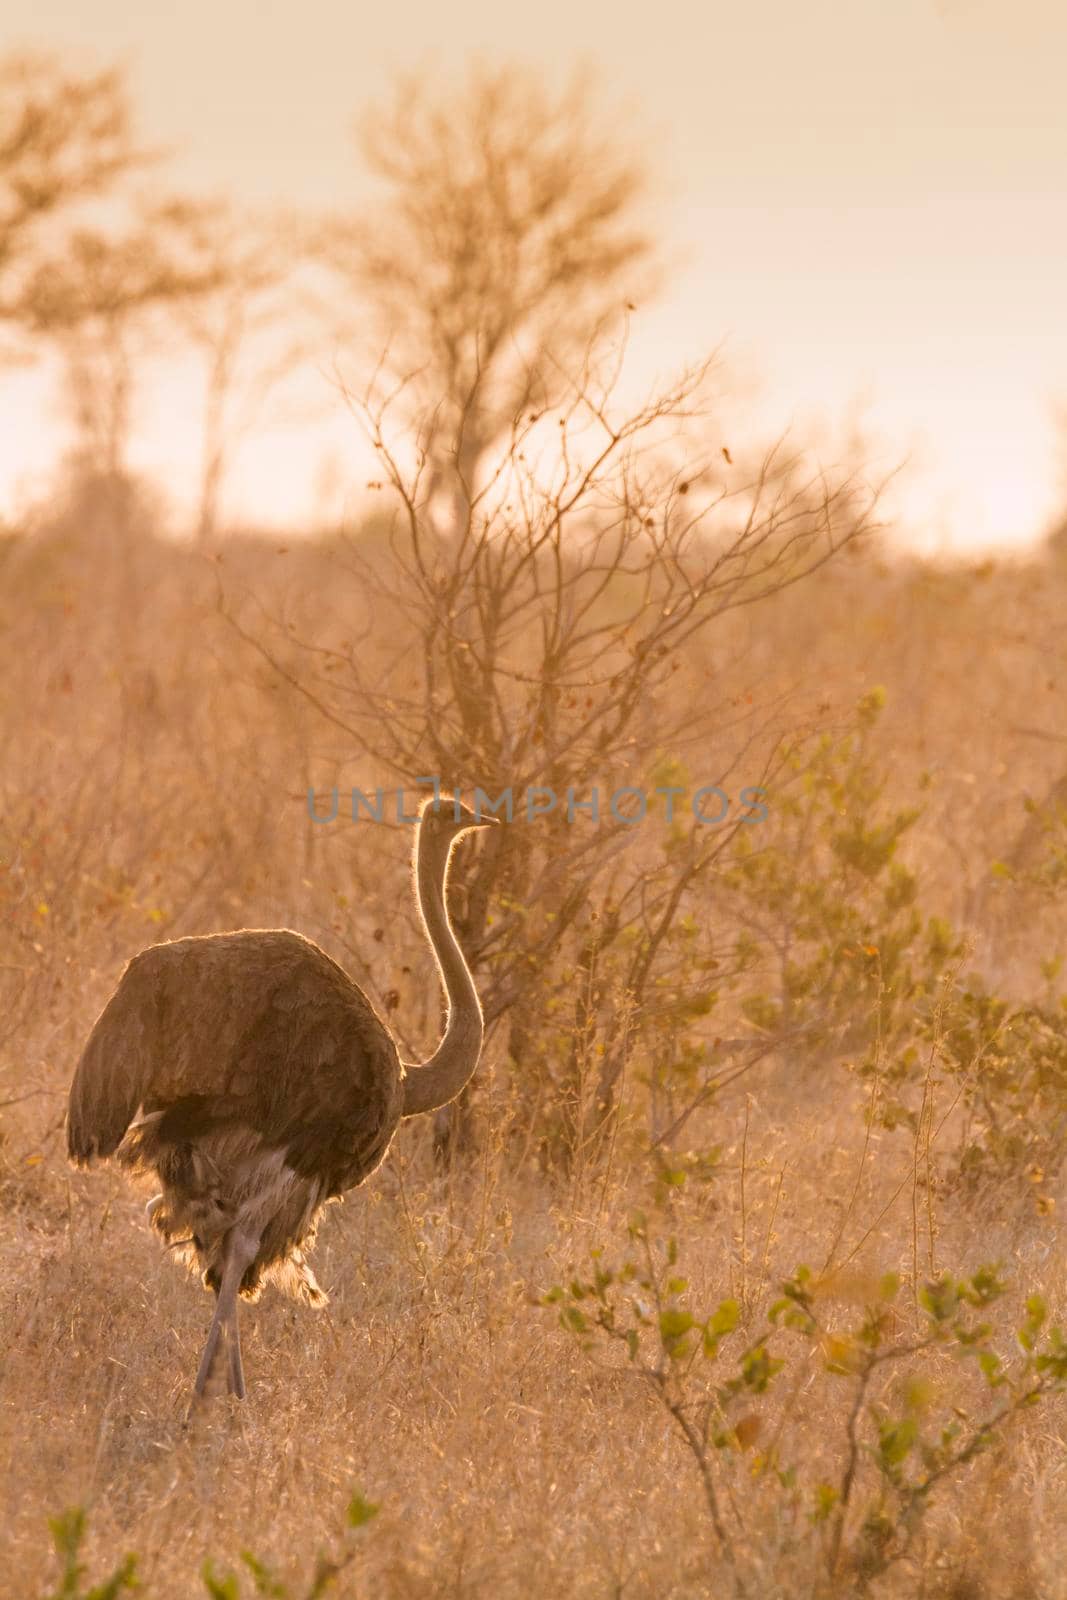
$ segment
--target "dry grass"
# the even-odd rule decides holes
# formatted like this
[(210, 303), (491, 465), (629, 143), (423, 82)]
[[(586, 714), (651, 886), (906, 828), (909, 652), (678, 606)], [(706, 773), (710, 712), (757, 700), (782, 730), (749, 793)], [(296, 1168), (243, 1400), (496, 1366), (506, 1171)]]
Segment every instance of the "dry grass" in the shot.
[[(150, 1594), (190, 1596), (205, 1556), (226, 1567), (246, 1547), (293, 1580), (308, 1575), (314, 1550), (336, 1546), (347, 1499), (357, 1486), (383, 1508), (361, 1543), (353, 1593), (458, 1595), (554, 1593), (695, 1596), (723, 1592), (726, 1579), (692, 1463), (645, 1383), (614, 1356), (587, 1357), (536, 1300), (598, 1241), (619, 1249), (629, 1200), (648, 1193), (632, 1174), (601, 1218), (577, 1216), (542, 1186), (488, 1172), (449, 1183), (426, 1172), (419, 1155), (401, 1147), (371, 1188), (329, 1213), (316, 1264), (332, 1295), (329, 1315), (318, 1315), (271, 1295), (245, 1315), (249, 1401), (220, 1402), (185, 1431), (182, 1422), (210, 1306), (192, 1279), (164, 1259), (124, 1181), (106, 1175), (68, 1178), (56, 1156), (20, 1173), (9, 1157), (3, 1270), (4, 1512), (0, 1568), (29, 1595), (48, 1588), (44, 1513), (75, 1503), (90, 1508), (89, 1570), (136, 1549)], [(998, 1455), (966, 1470), (947, 1488), (919, 1560), (931, 1594), (1059, 1595), (1063, 1406), (1058, 1401), (1014, 1427)], [(823, 1261), (856, 1170), (847, 1121), (803, 1116), (789, 1130), (773, 1129), (767, 1107), (750, 1120), (746, 1218), (751, 1257), (743, 1271), (753, 1312), (798, 1260)], [(1063, 1318), (1063, 1251), (1054, 1232), (1019, 1214), (999, 1220), (940, 1204), (936, 1257), (964, 1269), (998, 1257)], [(818, 1544), (795, 1548), (775, 1488), (734, 1465), (739, 1549), (766, 1594), (818, 1594)], [(677, 1204), (671, 1218), (699, 1304), (742, 1290), (740, 1174), (727, 1171), (714, 1193)], [(814, 1478), (837, 1476), (843, 1450), (841, 1395), (800, 1365), (768, 1408), (765, 1428), (786, 1427), (784, 1452)], [(908, 1194), (877, 1223), (852, 1265), (879, 1271), (908, 1265)], [(898, 1168), (888, 1151), (859, 1197), (846, 1236), (854, 1244), (888, 1200)], [(913, 1593), (914, 1566), (886, 1592)], [(1016, 1507), (990, 1527), (991, 1507)]]
[[(210, 1302), (147, 1233), (139, 1195), (116, 1173), (71, 1174), (62, 1159), (62, 1099), (79, 1045), (127, 954), (155, 938), (233, 924), (290, 923), (325, 941), (375, 992), (402, 966), (399, 1016), (412, 1034), (433, 1030), (435, 1001), (408, 916), (380, 950), (371, 932), (391, 920), (406, 842), (356, 838), (310, 841), (301, 803), (307, 761), (335, 753), (313, 721), (278, 697), (214, 614), (215, 569), (162, 548), (142, 546), (138, 619), (123, 613), (121, 568), (71, 535), (7, 554), (2, 684), (5, 922), (0, 944), (0, 1109), (1, 1590), (30, 1597), (56, 1582), (44, 1519), (67, 1505), (89, 1509), (88, 1570), (102, 1574), (129, 1548), (155, 1600), (190, 1600), (206, 1556), (225, 1569), (247, 1548), (303, 1589), (316, 1549), (338, 1547), (346, 1503), (356, 1487), (381, 1506), (337, 1592), (398, 1596), (711, 1596), (730, 1592), (693, 1463), (646, 1383), (613, 1354), (586, 1356), (538, 1299), (597, 1243), (621, 1250), (631, 1208), (650, 1203), (649, 1171), (626, 1145), (607, 1178), (575, 1191), (508, 1164), (492, 1106), (485, 1148), (470, 1169), (434, 1172), (425, 1129), (408, 1128), (372, 1185), (326, 1216), (314, 1264), (332, 1302), (321, 1316), (270, 1295), (245, 1315), (248, 1402), (220, 1402), (185, 1432), (182, 1424)], [(821, 584), (834, 635), (811, 638), (812, 597), (777, 604), (744, 660), (780, 683), (818, 671), (842, 701), (876, 680), (889, 683), (888, 751), (904, 795), (924, 765), (941, 774), (918, 844), (934, 889), (959, 900), (1025, 820), (1017, 796), (1042, 792), (1058, 773), (1056, 750), (1017, 731), (1053, 707), (1048, 652), (1017, 637), (1010, 657), (990, 655), (983, 630), (1035, 617), (1036, 576), (959, 577), (952, 610), (932, 576), (852, 569)], [(689, 1140), (722, 1146), (717, 1175), (671, 1200), (659, 1224), (677, 1234), (696, 1301), (741, 1296), (752, 1327), (779, 1279), (802, 1260), (819, 1268), (838, 1238), (837, 1263), (909, 1275), (915, 1246), (911, 1141), (879, 1133), (868, 1151), (852, 1081), (790, 1078), (787, 1065), (724, 1100)], [(911, 1560), (882, 1579), (879, 1592), (988, 1600), (1065, 1595), (1063, 1404), (1057, 1400), (1012, 1424), (999, 1448), (946, 1484)], [(1022, 1291), (1040, 1290), (1064, 1321), (1064, 1254), (1055, 1220), (1006, 1187), (974, 1195), (940, 1187), (922, 1198), (921, 1265), (964, 1271), (998, 1258)], [(819, 1537), (784, 1515), (782, 1495), (746, 1456), (730, 1461), (730, 1524), (758, 1595), (820, 1595)], [(768, 1399), (765, 1422), (812, 1480), (841, 1468), (844, 1392), (799, 1362)], [(321, 583), (311, 551), (283, 587), (264, 550), (227, 556), (234, 591), (254, 577), (278, 599)], [(1026, 985), (1042, 930), (999, 929), (991, 913), (978, 929), (986, 962), (1007, 947), (1012, 981)], [(831, 1592), (860, 1592), (846, 1562)], [(1017, 1299), (1001, 1315), (1007, 1347)]]

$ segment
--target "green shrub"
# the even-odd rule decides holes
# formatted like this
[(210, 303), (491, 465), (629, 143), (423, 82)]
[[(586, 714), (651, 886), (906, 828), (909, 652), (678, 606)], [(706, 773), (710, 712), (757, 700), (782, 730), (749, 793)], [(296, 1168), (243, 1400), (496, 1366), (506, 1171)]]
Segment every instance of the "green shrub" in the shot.
[[(803, 1265), (783, 1284), (758, 1325), (745, 1327), (737, 1300), (726, 1299), (711, 1309), (695, 1306), (675, 1239), (654, 1239), (646, 1216), (638, 1214), (629, 1227), (630, 1250), (612, 1264), (595, 1250), (588, 1274), (552, 1288), (542, 1298), (588, 1353), (617, 1344), (670, 1418), (700, 1481), (716, 1542), (739, 1594), (757, 1592), (751, 1552), (759, 1549), (758, 1518), (770, 1512), (777, 1526), (792, 1525), (796, 1548), (832, 1584), (847, 1566), (856, 1593), (909, 1553), (932, 1499), (947, 1480), (997, 1443), (1010, 1419), (1067, 1387), (1067, 1341), (1059, 1327), (1048, 1328), (1042, 1297), (1029, 1295), (1010, 1350), (988, 1315), (1007, 1292), (995, 1269), (985, 1266), (966, 1278), (947, 1273), (918, 1287), (912, 1306), (903, 1306), (897, 1273), (845, 1282), (840, 1275), (820, 1281)], [(795, 1414), (788, 1433), (784, 1426), (792, 1402), (778, 1399), (784, 1382), (795, 1399), (800, 1376), (821, 1369), (825, 1388), (844, 1389), (818, 1416), (816, 1439)], [(842, 1299), (862, 1308), (847, 1321), (832, 1311)], [(805, 1384), (807, 1413), (816, 1401)]]
[[(333, 1587), (336, 1579), (349, 1567), (359, 1550), (356, 1536), (377, 1514), (379, 1507), (356, 1492), (347, 1507), (342, 1547), (338, 1553), (317, 1553), (310, 1575), (296, 1589), (282, 1581), (267, 1564), (245, 1549), (239, 1558), (251, 1581), (253, 1594), (273, 1600), (321, 1600)], [(147, 1592), (137, 1577), (137, 1556), (126, 1555), (110, 1577), (88, 1589), (83, 1588), (85, 1569), (80, 1557), (87, 1526), (85, 1509), (77, 1506), (49, 1520), (53, 1541), (62, 1569), (60, 1585), (46, 1600), (115, 1600), (124, 1591)], [(240, 1576), (232, 1571), (218, 1572), (210, 1559), (204, 1562), (201, 1574), (204, 1589), (211, 1600), (241, 1600), (242, 1590)]]

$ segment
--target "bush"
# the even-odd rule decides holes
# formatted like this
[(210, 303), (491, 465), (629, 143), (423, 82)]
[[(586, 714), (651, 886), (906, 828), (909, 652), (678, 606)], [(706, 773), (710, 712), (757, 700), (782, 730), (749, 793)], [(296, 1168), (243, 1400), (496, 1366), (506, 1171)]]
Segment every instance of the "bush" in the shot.
[[(768, 1516), (791, 1527), (794, 1553), (832, 1585), (847, 1571), (855, 1594), (911, 1552), (929, 1506), (946, 1481), (999, 1441), (1013, 1418), (1067, 1387), (1067, 1342), (1060, 1327), (1046, 1327), (1047, 1311), (1041, 1295), (1027, 1295), (1012, 1354), (1002, 1354), (989, 1311), (1007, 1292), (995, 1268), (984, 1267), (966, 1278), (948, 1273), (917, 1287), (913, 1306), (904, 1306), (898, 1274), (819, 1280), (803, 1265), (783, 1285), (758, 1326), (745, 1328), (737, 1300), (726, 1299), (710, 1310), (695, 1307), (675, 1239), (655, 1239), (646, 1216), (638, 1214), (629, 1226), (630, 1251), (612, 1264), (594, 1250), (589, 1275), (552, 1288), (542, 1298), (588, 1353), (617, 1344), (670, 1418), (700, 1482), (719, 1551), (739, 1595), (758, 1592), (759, 1522)], [(778, 1399), (785, 1384), (793, 1391), (811, 1369), (821, 1370), (826, 1386), (846, 1390), (823, 1411), (808, 1392), (805, 1411), (818, 1417), (817, 1436), (800, 1421), (787, 1440), (783, 1424), (793, 1401)], [(863, 1305), (850, 1322), (833, 1315), (833, 1303), (842, 1299)]]

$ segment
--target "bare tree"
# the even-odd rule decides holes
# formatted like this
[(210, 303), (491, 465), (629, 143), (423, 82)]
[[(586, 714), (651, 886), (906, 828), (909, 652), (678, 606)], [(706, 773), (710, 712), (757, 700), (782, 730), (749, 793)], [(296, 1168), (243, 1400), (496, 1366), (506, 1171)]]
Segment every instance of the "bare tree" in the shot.
[(219, 287), (224, 269), (211, 250), (215, 208), (172, 198), (147, 201), (131, 192), (130, 181), (153, 158), (137, 142), (124, 81), (116, 68), (87, 77), (71, 74), (51, 57), (18, 55), (0, 62), (0, 319), (11, 329), (58, 348), (64, 361), (80, 456), (106, 477), (120, 475), (130, 419), (134, 360), (162, 309)]
[[(395, 509), (390, 540), (352, 538), (338, 559), (337, 622), (321, 617), (313, 635), (288, 618), (285, 645), (249, 632), (250, 641), (361, 757), (361, 767), (410, 785), (426, 775), (512, 797), (515, 824), (492, 836), (456, 916), (474, 963), (487, 971), (481, 988), (490, 1027), (507, 1013), (509, 1050), (527, 1125), (539, 1097), (576, 1106), (566, 1138), (583, 1146), (611, 1110), (635, 1038), (650, 1043), (667, 991), (675, 1019), (713, 985), (708, 972), (730, 960), (707, 940), (681, 980), (673, 981), (679, 923), (700, 909), (703, 886), (731, 829), (746, 825), (740, 789), (758, 786), (775, 759), (774, 731), (733, 681), (709, 676), (706, 646), (731, 613), (757, 605), (811, 574), (870, 526), (874, 495), (856, 480), (830, 481), (776, 447), (747, 475), (727, 467), (711, 422), (708, 370), (693, 371), (645, 406), (629, 411), (617, 398), (618, 360), (590, 353), (563, 404), (549, 413), (514, 416), (507, 449), (470, 501), (466, 518), (450, 540), (441, 540), (427, 506), (434, 418), (413, 445), (403, 409), (373, 388), (351, 401), (365, 424)], [(608, 798), (622, 786), (677, 797), (676, 817), (656, 799), (669, 846), (633, 824)], [(713, 784), (732, 795), (732, 809), (718, 833), (692, 810), (693, 790)], [(573, 1024), (564, 1043), (544, 1021), (564, 1007)], [(534, 820), (525, 803), (534, 789), (557, 797)], [(587, 811), (595, 788), (600, 794), (600, 817)]]
[(108, 479), (121, 476), (130, 425), (135, 361), (160, 326), (161, 314), (172, 315), (175, 306), (219, 287), (223, 271), (212, 252), (205, 208), (185, 201), (174, 200), (141, 209), (118, 230), (89, 227), (74, 229), (54, 252), (38, 262), (22, 288), (18, 315), (31, 332), (56, 344), (64, 358), (68, 376), (68, 393), (81, 454)]
[[(707, 666), (728, 619), (807, 577), (870, 524), (874, 495), (851, 477), (829, 478), (780, 445), (753, 457), (719, 435), (713, 365), (707, 362), (636, 407), (621, 396), (629, 281), (650, 274), (653, 244), (636, 219), (646, 181), (641, 166), (592, 125), (580, 83), (558, 99), (522, 73), (476, 70), (459, 96), (402, 84), (391, 114), (370, 126), (367, 152), (390, 197), (377, 219), (333, 237), (333, 255), (392, 339), (369, 384), (345, 391), (381, 464), (374, 484), (390, 507), (337, 553), (337, 592), (319, 598), (315, 617), (279, 617), (277, 634), (245, 628), (249, 641), (357, 754), (358, 771), (411, 786), (424, 775), (513, 796), (515, 823), (492, 837), (456, 915), (482, 982), (488, 1024), (506, 1019), (517, 1127), (556, 1130), (571, 1164), (593, 1146), (612, 1117), (636, 1042), (647, 1078), (663, 1045), (679, 1068), (697, 1065), (693, 1096), (710, 1093), (719, 1066), (684, 1042), (683, 1016), (710, 1037), (708, 996), (732, 959), (723, 944), (681, 954), (678, 929), (701, 913), (706, 884), (731, 829), (746, 825), (740, 789), (757, 786), (776, 758), (771, 708)], [(623, 786), (681, 796), (677, 818), (658, 804), (668, 839), (609, 810), (609, 796)], [(719, 833), (690, 810), (691, 789), (729, 784), (734, 806)], [(462, 1100), (437, 1122), (441, 1147), (470, 1126)], [(524, 797), (536, 789), (557, 797), (529, 826)], [(679, 1108), (663, 1102), (654, 1109), (660, 1133), (678, 1121)], [(567, 802), (588, 805), (596, 788), (605, 813), (595, 820)]]
[(398, 82), (390, 107), (374, 109), (363, 121), (363, 153), (386, 193), (369, 226), (367, 216), (330, 230), (328, 256), (373, 316), (388, 345), (388, 368), (409, 379), (413, 415), (435, 418), (429, 446), (433, 495), (441, 499), (444, 525), (461, 517), (491, 448), (505, 435), (513, 416), (551, 406), (566, 387), (565, 375), (586, 348), (593, 328), (610, 338), (625, 318), (628, 301), (651, 286), (654, 247), (641, 214), (647, 183), (645, 171), (616, 128), (602, 134), (589, 82), (579, 77), (557, 95), (526, 69), (473, 67), (465, 84), (443, 91), (418, 78)]
[(306, 260), (306, 229), (298, 219), (243, 215), (225, 206), (215, 207), (206, 259), (210, 262), (217, 285), (205, 294), (194, 282), (191, 293), (179, 298), (175, 307), (181, 326), (206, 360), (200, 487), (196, 515), (197, 538), (203, 543), (216, 533), (225, 478), (233, 451), (263, 417), (266, 405), (296, 372), (310, 362), (321, 344), (324, 317), (300, 271)]

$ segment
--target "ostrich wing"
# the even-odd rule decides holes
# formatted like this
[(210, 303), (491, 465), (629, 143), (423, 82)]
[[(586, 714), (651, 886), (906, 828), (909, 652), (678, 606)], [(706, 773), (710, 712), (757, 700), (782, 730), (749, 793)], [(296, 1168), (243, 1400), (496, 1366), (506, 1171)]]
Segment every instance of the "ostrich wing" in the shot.
[(71, 1159), (83, 1162), (115, 1152), (140, 1106), (147, 1116), (131, 1130), (132, 1158), (152, 1162), (164, 1147), (239, 1125), (254, 1132), (264, 1145), (284, 1149), (286, 1162), (299, 1173), (324, 1180), (331, 1193), (360, 1182), (383, 1156), (399, 1114), (402, 1075), (393, 1039), (360, 990), (322, 950), (297, 934), (279, 930), (205, 936), (152, 947), (131, 963), (92, 1032), (72, 1085), (68, 1128)]
[(151, 1083), (159, 1033), (157, 991), (145, 952), (130, 961), (118, 986), (94, 1026), (80, 1060), (72, 1083), (68, 1112), (68, 1151), (71, 1160), (82, 1166), (96, 1157), (107, 1157), (116, 1150), (143, 1099), (147, 1086)]

